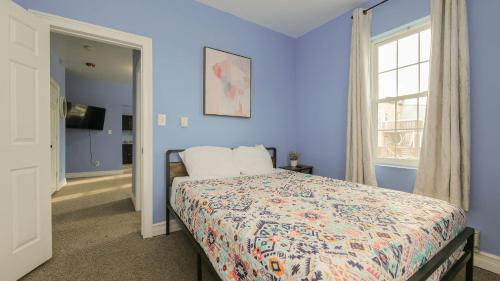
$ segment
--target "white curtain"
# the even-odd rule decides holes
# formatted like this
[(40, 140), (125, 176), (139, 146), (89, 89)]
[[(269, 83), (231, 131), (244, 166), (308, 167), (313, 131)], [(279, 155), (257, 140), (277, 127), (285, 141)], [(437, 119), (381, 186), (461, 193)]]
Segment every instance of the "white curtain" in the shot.
[(370, 85), (370, 51), (371, 29), (371, 21), (372, 15), (370, 10), (365, 15), (362, 9), (356, 9), (353, 14), (349, 86), (348, 111), (347, 146), (346, 149), (346, 180), (349, 181), (375, 186), (377, 185), (372, 150), (372, 123)]
[(432, 48), (428, 107), (422, 147), (416, 181), (414, 188), (414, 193), (428, 196), (444, 200), (468, 210), (469, 206), (470, 176), (470, 114), (469, 109), (470, 101), (468, 33), (466, 0), (431, 0)]

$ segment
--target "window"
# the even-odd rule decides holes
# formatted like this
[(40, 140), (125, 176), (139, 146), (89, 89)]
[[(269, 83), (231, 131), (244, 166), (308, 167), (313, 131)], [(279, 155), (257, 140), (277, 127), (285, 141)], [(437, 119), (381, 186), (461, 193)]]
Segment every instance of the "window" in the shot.
[(375, 132), (374, 139), (375, 145), (376, 163), (383, 164), (413, 166), (417, 165), (420, 152), (425, 119), (428, 91), (431, 36), (429, 23), (427, 23), (410, 27), (382, 39), (373, 42), (372, 86)]

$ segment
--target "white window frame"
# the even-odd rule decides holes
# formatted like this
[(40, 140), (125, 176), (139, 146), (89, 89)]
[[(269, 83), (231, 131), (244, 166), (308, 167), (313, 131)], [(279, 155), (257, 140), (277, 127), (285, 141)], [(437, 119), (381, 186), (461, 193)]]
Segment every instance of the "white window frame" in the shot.
[[(414, 160), (391, 158), (381, 158), (377, 157), (378, 136), (378, 105), (380, 102), (389, 101), (397, 103), (396, 101), (414, 98), (424, 97), (428, 97), (428, 91), (399, 97), (390, 97), (380, 100), (378, 98), (378, 47), (380, 46), (428, 29), (431, 27), (430, 18), (428, 17), (393, 30), (378, 36), (372, 38), (371, 47), (372, 58), (371, 63), (371, 83), (372, 105), (372, 121), (373, 119), (372, 138), (373, 152), (376, 165), (382, 165), (402, 167), (415, 168), (418, 166), (418, 160)], [(419, 64), (419, 62), (405, 66), (406, 67)], [(417, 110), (417, 120), (419, 120), (419, 110)], [(397, 76), (396, 77), (396, 83), (398, 83)]]

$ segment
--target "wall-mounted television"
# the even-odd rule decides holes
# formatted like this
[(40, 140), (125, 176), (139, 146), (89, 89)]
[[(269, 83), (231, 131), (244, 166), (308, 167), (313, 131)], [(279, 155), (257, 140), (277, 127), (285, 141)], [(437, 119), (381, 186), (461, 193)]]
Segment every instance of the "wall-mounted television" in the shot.
[(83, 129), (98, 130), (103, 130), (106, 109), (104, 108), (97, 107), (69, 102), (67, 102), (66, 127), (67, 128)]

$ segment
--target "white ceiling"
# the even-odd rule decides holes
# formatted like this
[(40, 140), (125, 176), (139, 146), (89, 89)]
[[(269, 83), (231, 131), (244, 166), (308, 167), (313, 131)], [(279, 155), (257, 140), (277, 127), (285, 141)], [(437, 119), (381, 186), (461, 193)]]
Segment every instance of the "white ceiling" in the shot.
[[(81, 38), (54, 33), (51, 33), (51, 49), (62, 59), (67, 71), (84, 78), (91, 79), (104, 80), (116, 82), (132, 82), (132, 49), (117, 46), (89, 40)], [(90, 68), (84, 64), (87, 62), (95, 63), (96, 68)], [(85, 46), (91, 46), (90, 50), (83, 47)]]
[(297, 38), (331, 20), (368, 0), (237, 0), (196, 0), (196, 1), (239, 17), (278, 32)]

